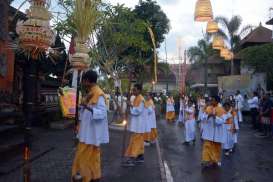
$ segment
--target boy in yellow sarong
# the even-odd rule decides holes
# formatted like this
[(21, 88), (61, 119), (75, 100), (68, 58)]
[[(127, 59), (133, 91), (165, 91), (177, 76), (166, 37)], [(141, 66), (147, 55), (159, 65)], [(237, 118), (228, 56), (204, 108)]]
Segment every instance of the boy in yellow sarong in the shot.
[(129, 144), (125, 153), (125, 157), (129, 158), (124, 162), (123, 161), (122, 166), (133, 166), (137, 163), (143, 163), (144, 161), (144, 141), (145, 125), (145, 121), (144, 102), (145, 102), (144, 98), (141, 94), (142, 89), (142, 85), (138, 84), (135, 84), (133, 89), (133, 93), (134, 97), (133, 103), (129, 102), (130, 106), (130, 111), (131, 117), (129, 125), (129, 130), (131, 133)]
[(156, 121), (155, 106), (153, 100), (153, 94), (151, 93), (149, 93), (145, 102), (146, 120), (146, 128), (148, 132), (145, 132), (144, 136), (144, 140), (148, 145), (154, 143), (155, 143), (158, 134), (157, 133)]
[(83, 74), (83, 85), (88, 89), (88, 93), (86, 97), (85, 96), (81, 105), (80, 116), (80, 124), (78, 134), (79, 143), (77, 149), (73, 163), (72, 170), (72, 179), (75, 175), (79, 175), (83, 178), (83, 182), (98, 182), (101, 178), (101, 161), (100, 154), (101, 156), (100, 148), (100, 144), (105, 143), (109, 143), (109, 137), (107, 115), (107, 110), (105, 94), (99, 87), (96, 83), (97, 81), (97, 76), (96, 72), (90, 70)]
[(174, 100), (172, 96), (171, 96), (167, 99), (166, 110), (166, 118), (167, 122), (174, 122), (175, 118), (175, 111), (174, 104)]
[(219, 106), (219, 98), (220, 97), (216, 96), (212, 98), (211, 105), (206, 108), (203, 115), (202, 122), (202, 139), (204, 140), (202, 154), (202, 162), (203, 170), (205, 167), (216, 166), (221, 166), (221, 152), (222, 148), (221, 148), (223, 141), (223, 124), (225, 123), (226, 119), (225, 111), (223, 107)]

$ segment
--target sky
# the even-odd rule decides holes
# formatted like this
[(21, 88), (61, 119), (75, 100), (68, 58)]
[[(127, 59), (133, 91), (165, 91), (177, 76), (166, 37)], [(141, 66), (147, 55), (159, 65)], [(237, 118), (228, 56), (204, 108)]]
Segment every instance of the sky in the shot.
[[(166, 43), (167, 55), (169, 62), (176, 62), (173, 60), (177, 60), (178, 55), (177, 46), (179, 41), (180, 43), (182, 50), (187, 49), (192, 46), (196, 45), (197, 41), (203, 37), (203, 31), (205, 33), (206, 23), (194, 22), (194, 14), (195, 4), (197, 0), (156, 0), (169, 19), (171, 28), (169, 33), (166, 37)], [(240, 15), (243, 20), (243, 26), (250, 24), (254, 26), (259, 26), (260, 22), (264, 25), (267, 20), (269, 20), (270, 15), (269, 8), (272, 7), (273, 9), (273, 0), (211, 0), (214, 16), (224, 16), (229, 18), (233, 15)], [(138, 5), (139, 0), (103, 0), (114, 4), (125, 4), (125, 6), (133, 8), (137, 3)], [(165, 43), (163, 43), (158, 51), (161, 59), (165, 59)], [(16, 7), (18, 7), (18, 2), (16, 2), (21, 0), (14, 0), (16, 1), (12, 4)], [(52, 0), (53, 10), (54, 8), (54, 1), (56, 0)], [(27, 6), (27, 5), (22, 8), (24, 10)], [(269, 28), (273, 28), (266, 26)]]

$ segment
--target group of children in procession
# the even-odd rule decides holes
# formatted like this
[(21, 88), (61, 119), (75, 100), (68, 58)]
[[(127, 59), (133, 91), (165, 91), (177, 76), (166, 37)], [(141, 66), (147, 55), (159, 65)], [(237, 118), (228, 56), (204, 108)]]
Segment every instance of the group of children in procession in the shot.
[[(184, 124), (185, 136), (184, 145), (195, 144), (196, 136), (196, 125), (199, 124), (200, 132), (203, 145), (202, 156), (202, 163), (203, 167), (217, 166), (221, 166), (221, 151), (224, 150), (226, 156), (230, 155), (233, 151), (234, 147), (237, 142), (237, 134), (239, 129), (237, 108), (229, 102), (224, 103), (223, 106), (219, 103), (219, 97), (215, 96), (210, 99), (199, 98), (198, 103), (198, 115), (196, 115), (196, 108), (193, 101), (187, 97), (180, 98), (180, 109), (178, 122)], [(87, 182), (96, 182), (101, 180), (101, 152), (100, 145), (104, 143), (109, 143), (109, 136), (107, 114), (106, 97), (104, 93), (97, 84), (97, 75), (95, 71), (90, 70), (83, 74), (82, 81), (82, 85), (87, 88), (87, 94), (82, 100), (80, 107), (80, 116), (77, 136), (79, 141), (75, 155), (72, 168), (72, 178), (82, 177), (82, 181)], [(132, 90), (132, 95), (127, 104), (130, 109), (129, 114), (128, 129), (131, 133), (129, 143), (126, 150), (124, 150), (124, 159), (121, 166), (127, 167), (131, 167), (144, 162), (144, 147), (156, 142), (157, 136), (155, 105), (153, 101), (153, 94), (147, 94), (146, 99), (141, 95), (142, 91), (142, 85), (136, 83)], [(175, 118), (174, 99), (169, 97), (166, 103), (166, 119), (168, 123), (173, 122)]]
[[(178, 123), (182, 123), (184, 126), (184, 136), (185, 140), (183, 144), (186, 145), (195, 144), (196, 136), (196, 129), (198, 124), (200, 130), (200, 134), (203, 145), (202, 156), (202, 165), (204, 168), (212, 166), (221, 166), (221, 151), (224, 151), (225, 156), (228, 156), (234, 152), (234, 148), (238, 140), (239, 122), (238, 108), (232, 102), (227, 101), (222, 105), (220, 102), (220, 98), (217, 96), (205, 99), (200, 97), (197, 102), (197, 107), (195, 106), (193, 101), (186, 96), (182, 96), (180, 100), (180, 107), (179, 112)], [(174, 102), (171, 96), (167, 99), (166, 114), (166, 119), (169, 123), (171, 120), (169, 112), (174, 112)]]
[[(109, 136), (107, 114), (106, 97), (104, 93), (97, 84), (97, 72), (90, 70), (83, 74), (82, 79), (82, 85), (86, 88), (87, 93), (83, 98), (81, 102), (79, 114), (79, 125), (77, 128), (78, 143), (72, 167), (72, 181), (95, 182), (99, 182), (102, 176), (101, 171), (101, 152), (100, 145), (102, 144), (109, 143)], [(143, 163), (144, 161), (144, 144), (149, 145), (156, 142), (157, 136), (155, 106), (153, 100), (152, 94), (148, 94), (146, 99), (141, 95), (142, 91), (142, 86), (139, 84), (135, 84), (132, 90), (132, 94), (131, 98), (127, 103), (130, 108), (130, 114), (129, 118), (128, 129), (131, 133), (129, 143), (124, 155), (125, 160), (122, 162), (122, 166), (128, 167)]]

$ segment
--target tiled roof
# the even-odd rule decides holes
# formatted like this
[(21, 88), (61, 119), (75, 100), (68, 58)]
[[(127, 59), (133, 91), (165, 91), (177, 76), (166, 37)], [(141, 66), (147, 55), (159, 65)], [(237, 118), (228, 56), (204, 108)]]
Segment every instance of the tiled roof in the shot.
[(269, 29), (261, 25), (255, 29), (248, 34), (240, 43), (241, 46), (247, 43), (268, 43), (272, 42), (272, 31)]

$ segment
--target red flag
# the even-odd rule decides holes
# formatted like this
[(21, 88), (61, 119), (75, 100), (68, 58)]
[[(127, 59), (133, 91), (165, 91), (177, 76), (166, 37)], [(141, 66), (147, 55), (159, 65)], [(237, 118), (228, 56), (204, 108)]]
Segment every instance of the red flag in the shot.
[(72, 36), (70, 44), (68, 53), (70, 54), (68, 55), (72, 55), (75, 54), (76, 50), (75, 52), (75, 41), (74, 36)]

